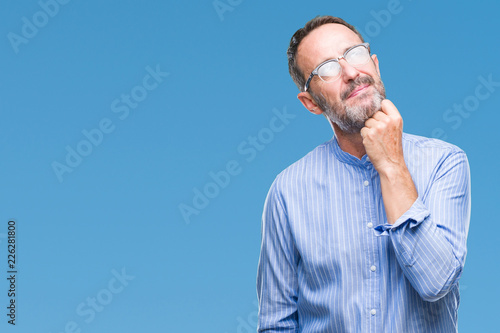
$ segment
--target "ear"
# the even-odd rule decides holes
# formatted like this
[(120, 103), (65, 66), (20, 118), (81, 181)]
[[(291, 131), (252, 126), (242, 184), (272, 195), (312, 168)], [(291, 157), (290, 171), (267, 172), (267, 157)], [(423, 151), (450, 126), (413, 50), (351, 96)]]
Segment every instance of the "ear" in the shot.
[(376, 68), (379, 75), (380, 76), (379, 62), (376, 54), (372, 54), (372, 56), (371, 57), (374, 63)]
[(314, 114), (318, 115), (323, 113), (323, 109), (322, 111), (317, 105), (312, 98), (312, 96), (307, 92), (300, 92), (297, 96), (297, 97), (301, 102), (307, 110)]

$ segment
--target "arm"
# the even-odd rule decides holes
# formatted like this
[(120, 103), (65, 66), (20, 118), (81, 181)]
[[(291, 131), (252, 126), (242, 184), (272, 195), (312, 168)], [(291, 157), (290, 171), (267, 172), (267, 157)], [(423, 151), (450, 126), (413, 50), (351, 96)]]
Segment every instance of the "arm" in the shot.
[(404, 157), (402, 144), (403, 122), (401, 116), (393, 103), (386, 99), (381, 104), (382, 110), (377, 112), (369, 119), (365, 122), (365, 126), (361, 131), (364, 146), (367, 154), (379, 174), (384, 205), (388, 222), (392, 224), (406, 211), (412, 206), (418, 196), (417, 191), (405, 162)]
[(468, 231), (470, 211), (470, 191), (469, 168), (465, 153), (457, 152), (447, 158), (440, 167), (435, 179), (429, 186), (424, 196), (419, 196), (412, 206), (399, 218), (392, 224), (381, 225), (376, 228), (380, 235), (389, 235), (399, 263), (406, 277), (424, 300), (429, 301), (435, 301), (446, 295), (451, 288), (457, 283), (461, 275), (465, 260), (466, 252), (466, 240)]
[(293, 244), (293, 240), (290, 231), (285, 210), (276, 190), (275, 184), (272, 185), (266, 200), (262, 222), (262, 234), (261, 251), (258, 268), (257, 283), (257, 292), (259, 303), (259, 313), (258, 332), (298, 332), (297, 299), (298, 286), (297, 275), (297, 267), (299, 256)]
[(366, 151), (380, 176), (382, 194), (388, 222), (376, 228), (380, 235), (390, 235), (399, 264), (408, 280), (425, 301), (435, 301), (442, 297), (457, 283), (463, 268), (466, 250), (466, 239), (469, 221), (470, 200), (469, 168), (464, 152), (459, 152), (447, 157), (438, 170), (424, 197), (418, 195), (413, 181), (404, 161), (402, 145), (402, 118), (394, 105), (385, 99), (382, 103), (382, 109), (366, 122), (361, 132)]

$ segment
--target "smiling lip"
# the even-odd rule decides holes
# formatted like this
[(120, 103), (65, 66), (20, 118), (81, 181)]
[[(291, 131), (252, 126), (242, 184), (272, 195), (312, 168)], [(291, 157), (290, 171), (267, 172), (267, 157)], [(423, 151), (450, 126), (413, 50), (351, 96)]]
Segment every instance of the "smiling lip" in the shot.
[(369, 87), (369, 84), (364, 84), (366, 85), (361, 85), (357, 88), (349, 95), (347, 99), (349, 99), (349, 98), (357, 96), (359, 94), (367, 88)]

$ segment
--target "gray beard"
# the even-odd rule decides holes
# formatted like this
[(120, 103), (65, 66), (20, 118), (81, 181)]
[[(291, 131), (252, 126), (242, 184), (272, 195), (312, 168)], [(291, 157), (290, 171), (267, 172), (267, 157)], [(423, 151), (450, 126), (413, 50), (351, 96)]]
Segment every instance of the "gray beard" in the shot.
[[(385, 99), (385, 88), (381, 80), (376, 83), (372, 77), (366, 76), (356, 78), (350, 85), (341, 95), (341, 102), (337, 102), (330, 104), (323, 95), (317, 96), (310, 90), (310, 93), (317, 104), (325, 113), (328, 119), (337, 125), (343, 132), (351, 134), (360, 132), (367, 120), (380, 110), (382, 100)], [(352, 91), (354, 91), (359, 85), (368, 83), (375, 87), (375, 93), (369, 104), (357, 105), (351, 107), (344, 104), (343, 101), (345, 101)]]

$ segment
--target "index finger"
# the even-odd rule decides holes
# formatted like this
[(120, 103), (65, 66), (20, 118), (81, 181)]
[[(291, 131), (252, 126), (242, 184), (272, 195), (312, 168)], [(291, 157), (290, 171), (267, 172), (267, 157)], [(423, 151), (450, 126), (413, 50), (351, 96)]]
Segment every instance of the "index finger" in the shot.
[(388, 115), (389, 116), (400, 116), (400, 114), (398, 110), (394, 104), (389, 100), (388, 99), (384, 99), (381, 103), (381, 111)]

